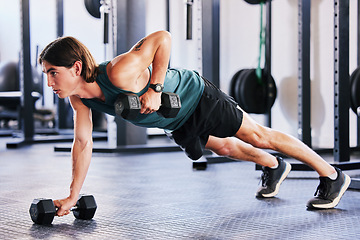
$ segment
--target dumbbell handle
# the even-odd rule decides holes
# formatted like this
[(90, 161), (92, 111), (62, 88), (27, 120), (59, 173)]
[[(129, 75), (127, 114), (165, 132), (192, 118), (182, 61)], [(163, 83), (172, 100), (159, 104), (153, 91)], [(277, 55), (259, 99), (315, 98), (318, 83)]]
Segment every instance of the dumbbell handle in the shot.
[[(174, 93), (168, 92), (162, 92), (161, 95), (161, 103), (159, 109), (155, 112), (160, 116), (166, 118), (172, 118), (176, 117), (177, 114), (181, 107), (180, 99), (178, 95)], [(173, 104), (172, 102), (172, 98), (173, 100), (175, 99), (176, 104)], [(169, 112), (171, 111), (175, 111), (171, 114)], [(168, 109), (165, 108), (169, 107)]]
[[(75, 206), (70, 209), (68, 210), (72, 212), (72, 211), (76, 211), (80, 209), (76, 206)], [(60, 208), (55, 206), (56, 213), (58, 210), (60, 210), (58, 209)]]
[[(139, 114), (141, 106), (141, 104), (138, 96), (134, 94), (132, 94), (127, 97), (125, 95), (127, 94), (120, 94), (115, 102), (115, 113), (125, 119), (131, 120), (136, 118), (137, 114)], [(172, 118), (176, 116), (181, 107), (181, 104), (180, 99), (178, 95), (174, 93), (171, 93), (163, 92), (161, 96), (161, 104), (159, 110), (156, 112), (161, 116), (167, 118)], [(127, 112), (124, 105), (132, 105), (130, 104), (131, 98), (134, 103), (135, 107), (130, 109), (130, 106), (128, 106), (129, 108)], [(174, 108), (165, 109), (161, 107), (164, 106), (174, 106)], [(171, 97), (172, 99), (176, 98), (175, 102), (178, 103), (173, 105), (171, 102)], [(166, 96), (169, 96), (170, 99), (167, 99)], [(171, 115), (168, 113), (172, 111)], [(166, 102), (166, 104), (163, 103)]]

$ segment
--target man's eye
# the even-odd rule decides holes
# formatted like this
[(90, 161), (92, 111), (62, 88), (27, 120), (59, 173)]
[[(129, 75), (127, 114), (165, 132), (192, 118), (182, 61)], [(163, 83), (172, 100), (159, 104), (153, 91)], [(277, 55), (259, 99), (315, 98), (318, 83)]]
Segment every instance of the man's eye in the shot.
[(53, 77), (57, 75), (57, 72), (51, 72), (52, 73), (50, 73), (52, 77), (53, 75)]

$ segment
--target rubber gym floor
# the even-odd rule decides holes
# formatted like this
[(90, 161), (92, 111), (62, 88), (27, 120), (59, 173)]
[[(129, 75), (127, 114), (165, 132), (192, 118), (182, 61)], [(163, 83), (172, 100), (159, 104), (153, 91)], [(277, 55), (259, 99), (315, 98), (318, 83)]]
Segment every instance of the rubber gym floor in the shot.
[[(34, 225), (29, 216), (29, 207), (34, 198), (49, 198), (56, 199), (66, 197), (71, 179), (71, 167), (70, 152), (54, 152), (55, 143), (36, 144), (16, 149), (6, 149), (7, 138), (0, 138), (0, 239), (207, 239), (211, 240), (234, 239), (360, 239), (360, 192), (356, 190), (348, 190), (337, 207), (331, 210), (311, 211), (306, 209), (306, 203), (313, 196), (318, 184), (317, 175), (313, 172), (292, 171), (284, 182), (277, 197), (263, 200), (256, 199), (254, 195), (259, 185), (261, 171), (255, 171), (254, 163), (242, 162), (233, 162), (208, 165), (207, 169), (203, 171), (193, 169), (191, 161), (181, 152), (141, 154), (109, 153), (94, 153), (88, 175), (81, 192), (94, 195), (98, 206), (95, 216), (92, 220), (76, 220), (72, 214), (64, 217), (55, 217), (51, 226)], [(346, 171), (351, 177), (359, 174), (360, 170)], [(64, 143), (66, 147), (71, 143)]]

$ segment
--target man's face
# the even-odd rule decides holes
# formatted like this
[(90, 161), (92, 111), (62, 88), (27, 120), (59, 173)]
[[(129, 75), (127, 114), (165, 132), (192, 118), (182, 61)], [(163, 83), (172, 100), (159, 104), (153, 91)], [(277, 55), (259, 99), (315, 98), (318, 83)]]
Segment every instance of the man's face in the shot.
[(75, 67), (74, 66), (70, 68), (63, 67), (57, 66), (52, 65), (46, 61), (42, 61), (42, 70), (47, 76), (47, 80), (48, 86), (52, 88), (53, 92), (58, 95), (59, 98), (65, 98), (73, 94), (75, 87), (75, 82), (76, 82), (74, 78), (76, 77), (75, 71)]

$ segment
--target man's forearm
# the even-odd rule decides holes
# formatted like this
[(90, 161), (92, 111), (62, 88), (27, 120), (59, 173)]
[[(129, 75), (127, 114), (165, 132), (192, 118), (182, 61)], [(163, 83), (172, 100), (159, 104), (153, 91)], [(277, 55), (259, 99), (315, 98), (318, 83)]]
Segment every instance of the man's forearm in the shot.
[(85, 143), (81, 143), (75, 140), (73, 144), (72, 151), (72, 181), (70, 187), (70, 198), (75, 199), (77, 199), (86, 177), (89, 167), (91, 161), (92, 149), (92, 141), (88, 141)]
[(163, 84), (170, 57), (171, 47), (171, 35), (168, 33), (162, 32), (159, 37), (158, 42), (159, 45), (154, 55), (154, 58), (152, 63), (153, 67), (153, 71), (151, 79), (151, 83), (154, 84), (159, 83)]

